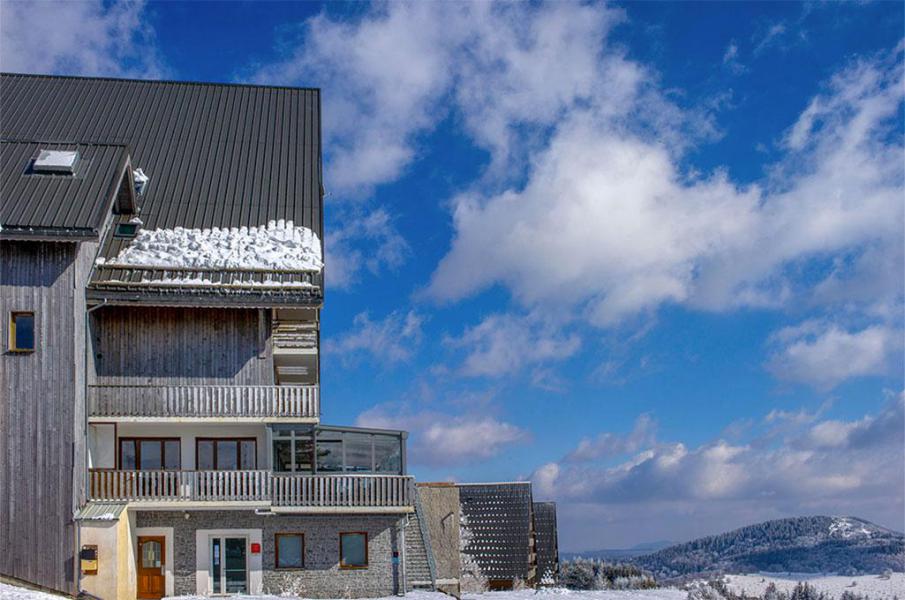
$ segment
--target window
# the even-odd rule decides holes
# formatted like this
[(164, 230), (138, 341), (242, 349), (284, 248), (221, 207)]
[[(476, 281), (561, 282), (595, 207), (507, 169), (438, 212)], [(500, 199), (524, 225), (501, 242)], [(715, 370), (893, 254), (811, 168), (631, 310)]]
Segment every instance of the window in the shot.
[(286, 428), (274, 427), (273, 434), (273, 460), (274, 470), (279, 471), (312, 472), (314, 459), (314, 440), (312, 427), (298, 427)]
[(119, 438), (119, 468), (123, 470), (179, 470), (181, 466), (181, 444), (179, 438)]
[(368, 564), (368, 537), (366, 532), (347, 532), (345, 533), (340, 533), (340, 568), (345, 569), (350, 569), (367, 568)]
[(196, 443), (196, 469), (201, 470), (251, 470), (256, 469), (256, 438), (197, 438)]
[(121, 223), (116, 225), (114, 232), (114, 237), (119, 238), (133, 238), (136, 236), (138, 228), (138, 223)]
[(79, 158), (79, 151), (51, 150), (41, 149), (33, 161), (32, 168), (33, 172), (46, 173), (58, 173), (71, 175), (75, 173), (75, 168)]
[(35, 349), (35, 333), (34, 312), (12, 312), (10, 316), (9, 339), (9, 350), (13, 352), (33, 352)]
[(275, 536), (275, 567), (278, 569), (299, 569), (304, 568), (304, 556), (305, 552), (304, 535), (297, 533), (277, 533)]

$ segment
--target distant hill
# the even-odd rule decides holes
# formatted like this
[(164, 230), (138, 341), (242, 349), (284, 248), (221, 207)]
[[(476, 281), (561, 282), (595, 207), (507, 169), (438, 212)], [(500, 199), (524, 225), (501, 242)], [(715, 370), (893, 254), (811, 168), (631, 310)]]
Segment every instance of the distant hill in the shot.
[(737, 573), (765, 571), (770, 572), (815, 572), (849, 574), (866, 573), (879, 573), (886, 569), (902, 572), (905, 567), (905, 535), (854, 517), (813, 516), (774, 520), (672, 546), (653, 553), (631, 558), (631, 562), (652, 573), (660, 580), (672, 579), (718, 572)]
[(567, 552), (561, 553), (561, 560), (571, 560), (577, 558), (599, 559), (610, 562), (619, 561), (624, 561), (628, 559), (648, 554), (675, 544), (675, 542), (663, 540), (638, 544), (629, 548), (619, 549), (603, 549), (578, 552)]

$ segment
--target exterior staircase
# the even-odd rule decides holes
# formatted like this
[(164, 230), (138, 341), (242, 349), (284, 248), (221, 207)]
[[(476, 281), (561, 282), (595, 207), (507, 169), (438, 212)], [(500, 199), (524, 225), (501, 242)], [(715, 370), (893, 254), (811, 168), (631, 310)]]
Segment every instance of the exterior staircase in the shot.
[(405, 532), (406, 587), (407, 591), (418, 589), (425, 590), (435, 590), (436, 586), (429, 539), (426, 529), (426, 525), (421, 520), (421, 508), (417, 490), (413, 492), (416, 511), (409, 516), (409, 522)]

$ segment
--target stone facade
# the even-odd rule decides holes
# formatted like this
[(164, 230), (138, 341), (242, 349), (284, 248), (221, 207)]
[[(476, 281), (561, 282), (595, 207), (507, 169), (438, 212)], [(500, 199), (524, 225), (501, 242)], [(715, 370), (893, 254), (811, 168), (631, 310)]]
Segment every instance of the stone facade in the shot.
[[(396, 515), (258, 515), (250, 511), (196, 511), (138, 512), (136, 527), (172, 527), (174, 531), (174, 578), (176, 595), (192, 595), (196, 593), (196, 529), (258, 529), (262, 530), (263, 592), (270, 594), (288, 593), (313, 598), (354, 598), (388, 596), (396, 593), (401, 587), (401, 567), (393, 562), (393, 552), (403, 553), (398, 546), (399, 536), (406, 518)], [(275, 533), (302, 533), (305, 537), (305, 568), (289, 570), (275, 569)], [(364, 569), (339, 569), (339, 533), (363, 531), (368, 533), (368, 567)]]

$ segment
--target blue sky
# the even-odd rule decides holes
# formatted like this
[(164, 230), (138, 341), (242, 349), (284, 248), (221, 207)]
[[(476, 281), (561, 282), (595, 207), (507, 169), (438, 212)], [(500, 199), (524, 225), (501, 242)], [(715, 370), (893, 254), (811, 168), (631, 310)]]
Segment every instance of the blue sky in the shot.
[(901, 3), (535, 3), (501, 4), (130, 3), (86, 2), (65, 4), (2, 2), (1, 66), (4, 70), (314, 86), (323, 88), (327, 190), (327, 303), (322, 317), (324, 421), (409, 429), (411, 469), (420, 479), (501, 480), (532, 478), (537, 498), (558, 501), (563, 550), (621, 547), (657, 539), (683, 540), (764, 519), (801, 514), (851, 514), (903, 530), (903, 477), (903, 55)]

